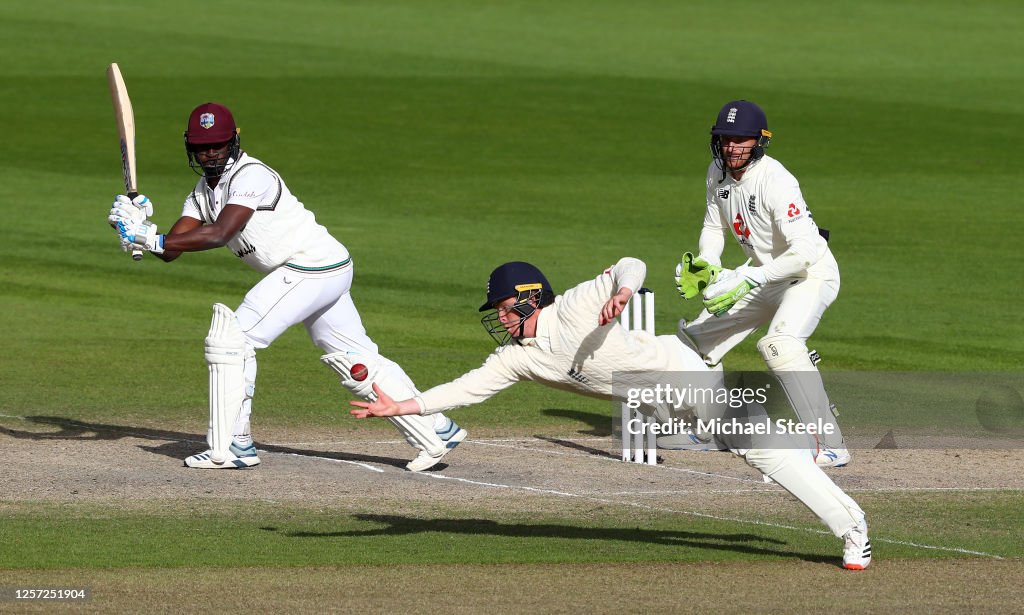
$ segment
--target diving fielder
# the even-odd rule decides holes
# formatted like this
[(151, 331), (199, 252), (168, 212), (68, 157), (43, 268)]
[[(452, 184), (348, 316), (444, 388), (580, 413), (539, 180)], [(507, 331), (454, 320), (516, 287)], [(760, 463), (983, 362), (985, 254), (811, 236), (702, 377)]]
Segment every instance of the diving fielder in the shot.
[[(412, 397), (419, 392), (399, 365), (382, 356), (366, 332), (350, 294), (354, 266), (347, 249), (326, 230), (291, 192), (276, 171), (240, 149), (239, 131), (227, 107), (207, 102), (192, 110), (184, 137), (189, 166), (202, 177), (186, 199), (181, 216), (166, 235), (158, 233), (156, 224), (146, 218), (153, 213), (150, 201), (142, 194), (133, 200), (118, 195), (107, 220), (118, 230), (123, 250), (143, 249), (169, 262), (186, 252), (202, 251), (225, 246), (246, 264), (265, 275), (234, 312), (222, 304), (214, 304), (212, 325), (205, 342), (209, 374), (209, 450), (184, 459), (187, 467), (218, 469), (251, 467), (261, 463), (249, 429), (257, 370), (256, 350), (267, 347), (290, 326), (302, 323), (315, 344), (327, 354), (321, 360), (339, 374), (343, 386), (364, 399), (371, 399), (374, 382)], [(466, 431), (445, 416), (431, 417), (399, 417), (393, 422), (419, 454), (406, 467), (419, 472), (434, 465), (468, 435)]]
[[(640, 330), (626, 330), (617, 319), (636, 290), (641, 287), (647, 270), (643, 261), (625, 257), (595, 278), (556, 296), (544, 275), (530, 263), (510, 262), (495, 269), (489, 278), (486, 301), (479, 311), (490, 311), (481, 321), (499, 345), (482, 366), (453, 381), (408, 398), (402, 391), (391, 396), (385, 386), (374, 386), (378, 399), (368, 402), (353, 401), (352, 414), (359, 418), (428, 415), (482, 401), (524, 379), (602, 399), (625, 401), (618, 386), (613, 390), (613, 378), (622, 378), (627, 371), (630, 383), (660, 384), (666, 372), (683, 373), (695, 387), (722, 381), (721, 372), (711, 370), (687, 342), (675, 335), (656, 336)], [(804, 443), (797, 447), (778, 446), (763, 448), (750, 447), (751, 440), (713, 435), (722, 448), (727, 448), (790, 492), (845, 541), (843, 567), (860, 570), (871, 562), (871, 550), (864, 511), (815, 464)], [(714, 402), (706, 403), (695, 399), (692, 405), (682, 407), (705, 421), (725, 416), (725, 409)]]
[[(711, 367), (719, 365), (726, 353), (761, 326), (768, 323), (768, 332), (756, 344), (770, 371), (779, 379), (800, 422), (830, 424), (833, 433), (820, 435), (816, 443), (816, 462), (823, 467), (842, 467), (852, 460), (813, 358), (806, 345), (827, 307), (836, 299), (841, 284), (838, 266), (827, 244), (827, 232), (819, 231), (803, 198), (797, 179), (779, 162), (764, 153), (772, 137), (764, 111), (752, 101), (740, 100), (727, 103), (721, 110), (711, 131), (712, 162), (707, 170), (706, 210), (697, 258), (688, 252), (674, 274), (681, 294), (689, 300), (703, 291), (705, 309), (693, 323), (680, 322), (681, 332)], [(721, 269), (721, 258), (727, 235), (735, 239), (750, 260), (734, 270)]]

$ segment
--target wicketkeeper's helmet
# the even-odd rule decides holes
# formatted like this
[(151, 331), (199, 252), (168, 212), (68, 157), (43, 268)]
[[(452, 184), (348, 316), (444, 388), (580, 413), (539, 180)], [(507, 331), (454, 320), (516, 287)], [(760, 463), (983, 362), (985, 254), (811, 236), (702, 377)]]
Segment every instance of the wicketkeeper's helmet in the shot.
[[(549, 282), (540, 270), (533, 265), (525, 262), (508, 262), (496, 268), (489, 277), (487, 288), (487, 301), (478, 309), (481, 311), (494, 310), (481, 319), (481, 323), (494, 340), (501, 346), (508, 344), (513, 337), (521, 339), (525, 322), (538, 309), (553, 304), (555, 295)], [(501, 323), (495, 305), (511, 297), (516, 297), (516, 301), (510, 308), (521, 317), (509, 330)]]
[[(198, 174), (208, 177), (219, 177), (238, 159), (240, 152), (240, 132), (230, 111), (222, 105), (210, 102), (198, 106), (190, 114), (187, 129), (184, 134), (185, 147), (190, 167)], [(226, 155), (203, 166), (196, 157), (194, 152), (215, 144), (231, 143)]]
[(763, 110), (755, 103), (745, 100), (736, 100), (728, 103), (722, 107), (711, 130), (711, 138), (710, 147), (712, 155), (718, 168), (723, 171), (727, 170), (721, 147), (721, 136), (740, 136), (757, 138), (757, 143), (753, 148), (750, 158), (744, 166), (739, 169), (731, 170), (742, 170), (764, 156), (765, 149), (770, 143), (773, 134), (768, 130), (767, 117)]

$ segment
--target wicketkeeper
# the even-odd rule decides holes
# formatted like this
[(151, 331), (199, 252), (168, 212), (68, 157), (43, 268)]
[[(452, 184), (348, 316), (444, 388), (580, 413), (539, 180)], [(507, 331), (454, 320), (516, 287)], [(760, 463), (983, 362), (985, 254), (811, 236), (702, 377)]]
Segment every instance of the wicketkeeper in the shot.
[[(234, 312), (222, 304), (214, 304), (212, 323), (205, 343), (209, 374), (209, 450), (184, 459), (185, 466), (211, 469), (251, 467), (261, 463), (249, 429), (257, 370), (256, 351), (267, 347), (288, 328), (301, 322), (316, 345), (326, 353), (321, 360), (339, 374), (342, 385), (361, 398), (372, 399), (374, 383), (408, 396), (419, 393), (401, 366), (381, 355), (365, 330), (350, 294), (354, 265), (347, 249), (328, 232), (290, 191), (277, 172), (240, 148), (239, 132), (230, 111), (220, 104), (204, 103), (191, 112), (184, 137), (189, 166), (202, 177), (186, 199), (181, 216), (166, 235), (147, 217), (153, 214), (151, 202), (142, 194), (133, 200), (119, 194), (107, 219), (118, 231), (123, 251), (145, 250), (170, 263), (184, 252), (197, 252), (225, 246), (246, 264), (265, 275)], [(434, 466), (468, 434), (444, 415), (433, 417), (397, 417), (393, 422), (409, 443), (421, 452), (405, 467), (415, 472)]]
[[(605, 399), (626, 401), (613, 387), (613, 374), (628, 373), (638, 383), (648, 376), (652, 385), (666, 372), (685, 373), (700, 387), (722, 374), (709, 368), (698, 354), (676, 335), (656, 336), (643, 331), (625, 329), (617, 320), (635, 291), (641, 287), (646, 273), (645, 263), (633, 258), (624, 258), (595, 278), (556, 296), (545, 276), (535, 266), (522, 262), (509, 262), (495, 269), (489, 278), (486, 301), (479, 310), (489, 312), (481, 321), (499, 346), (480, 367), (453, 381), (412, 396), (388, 391), (386, 386), (375, 386), (376, 401), (353, 401), (352, 414), (359, 418), (429, 415), (482, 401), (519, 381), (530, 380), (549, 386)], [(718, 442), (783, 487), (813, 511), (837, 537), (845, 539), (844, 567), (861, 570), (870, 563), (871, 554), (864, 511), (817, 466), (806, 448), (785, 447), (753, 448), (734, 438), (714, 436)], [(725, 412), (721, 405), (696, 401), (684, 409), (707, 421)]]
[[(765, 153), (772, 136), (763, 109), (748, 100), (729, 101), (721, 110), (711, 131), (712, 162), (707, 171), (706, 211), (697, 256), (687, 253), (674, 273), (680, 294), (688, 299), (702, 295), (705, 308), (692, 323), (681, 322), (681, 331), (710, 366), (718, 366), (728, 352), (762, 325), (768, 324), (767, 334), (756, 344), (770, 371), (779, 379), (800, 422), (831, 424), (835, 431), (820, 436), (816, 442), (816, 461), (820, 466), (842, 467), (852, 460), (821, 378), (807, 344), (827, 307), (836, 299), (840, 285), (839, 268), (827, 244), (827, 233), (818, 229), (803, 198), (797, 179), (779, 162)], [(734, 270), (722, 269), (721, 256), (729, 234), (739, 243), (749, 260)]]

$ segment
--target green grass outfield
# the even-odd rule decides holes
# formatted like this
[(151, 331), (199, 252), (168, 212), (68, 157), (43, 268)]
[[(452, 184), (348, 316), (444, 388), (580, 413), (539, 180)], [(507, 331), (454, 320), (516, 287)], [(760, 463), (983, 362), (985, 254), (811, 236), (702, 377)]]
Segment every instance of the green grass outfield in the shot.
[[(155, 221), (166, 230), (196, 178), (187, 167), (181, 136), (191, 107), (211, 99), (228, 105), (237, 117), (245, 149), (279, 170), (292, 190), (349, 249), (357, 264), (353, 295), (370, 335), (425, 388), (477, 366), (493, 346), (477, 320), (487, 275), (501, 261), (530, 259), (560, 290), (591, 277), (625, 254), (645, 259), (658, 301), (658, 330), (665, 333), (698, 309), (675, 298), (671, 272), (681, 253), (695, 248), (702, 218), (708, 130), (720, 105), (733, 98), (752, 98), (766, 109), (775, 138), (769, 151), (796, 175), (819, 224), (830, 229), (843, 287), (812, 340), (828, 372), (1010, 372), (1018, 377), (1024, 357), (1019, 229), (1024, 225), (1016, 134), (1024, 123), (1024, 10), (1017, 1), (868, 1), (845, 7), (799, 1), (759, 2), (337, 2), (327, 0), (194, 2), (40, 0), (0, 4), (0, 111), (4, 120), (0, 191), (4, 214), (0, 247), (0, 413), (203, 432), (207, 373), (201, 350), (214, 301), (234, 307), (259, 277), (226, 250), (185, 256), (169, 266), (150, 257), (137, 264), (122, 254), (104, 216), (123, 186), (104, 68), (119, 61), (136, 110), (140, 188), (156, 203)], [(348, 398), (299, 327), (262, 352), (254, 426), (386, 430), (387, 426), (349, 421), (342, 410)], [(0, 557), (0, 569), (118, 566), (104, 544), (112, 529), (71, 506), (38, 517), (15, 507), (0, 508), (0, 523), (24, 538)], [(571, 432), (607, 420), (607, 404), (523, 384), (455, 417), (470, 426), (514, 434)], [(570, 551), (577, 562), (720, 557), (721, 550), (621, 549), (597, 559), (571, 539), (530, 543), (485, 533), (460, 539), (480, 546), (465, 562), (554, 562)], [(382, 563), (397, 541), (417, 542), (415, 535), (359, 540), (297, 555), (283, 566)], [(147, 558), (131, 565), (168, 567), (188, 565), (174, 550), (161, 551), (160, 535), (173, 541), (179, 520), (169, 517), (167, 530), (146, 539)], [(372, 522), (314, 517), (281, 524), (291, 531), (359, 531)], [(56, 531), (84, 536), (82, 556), (70, 560), (46, 555), (47, 535)], [(244, 521), (235, 539), (263, 536), (267, 549), (292, 553), (295, 543)], [(1007, 530), (1020, 527), (1018, 492), (992, 506)], [(728, 369), (760, 369), (752, 338), (727, 358)], [(991, 549), (1019, 559), (1023, 548), (994, 528)], [(739, 264), (739, 249), (729, 245), (726, 264)], [(848, 407), (843, 421), (856, 425), (856, 410)], [(652, 518), (651, 532), (672, 525)], [(909, 528), (910, 512), (892, 522)]]
[[(41, 570), (131, 567), (215, 567), (229, 551), (243, 544), (244, 566), (261, 566), (505, 564), (565, 563), (779, 561), (808, 560), (838, 565), (835, 539), (821, 539), (828, 532), (807, 516), (794, 527), (744, 525), (714, 517), (680, 519), (679, 515), (648, 513), (639, 519), (625, 507), (594, 508), (585, 514), (517, 513), (426, 504), (365, 513), (365, 501), (348, 501), (319, 509), (259, 501), (240, 509), (236, 504), (198, 496), (188, 508), (157, 501), (153, 511), (127, 511), (103, 504), (83, 504), (72, 510), (32, 502), (4, 508), (5, 551), (0, 556), (0, 568)], [(864, 508), (879, 512), (877, 521), (887, 529), (875, 536), (875, 549), (882, 559), (921, 558), (920, 544), (944, 545), (928, 557), (960, 557), (959, 548), (1004, 558), (1024, 557), (1024, 539), (1017, 533), (1007, 540), (1006, 529), (1024, 524), (1019, 494), (994, 491), (960, 496), (955, 515), (979, 520), (966, 537), (957, 524), (939, 521), (949, 506), (933, 494), (857, 495)], [(787, 519), (781, 514), (765, 518), (777, 524)]]

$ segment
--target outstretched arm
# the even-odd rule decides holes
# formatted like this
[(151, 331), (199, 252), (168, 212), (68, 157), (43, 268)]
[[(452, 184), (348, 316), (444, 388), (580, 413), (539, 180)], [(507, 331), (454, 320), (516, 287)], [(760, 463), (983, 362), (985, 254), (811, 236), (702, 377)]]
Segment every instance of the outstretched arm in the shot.
[(357, 418), (383, 417), (416, 414), (420, 414), (420, 407), (415, 399), (396, 401), (384, 392), (375, 382), (372, 389), (377, 396), (377, 400), (369, 401), (354, 400), (349, 403), (356, 409), (349, 410), (351, 414)]

